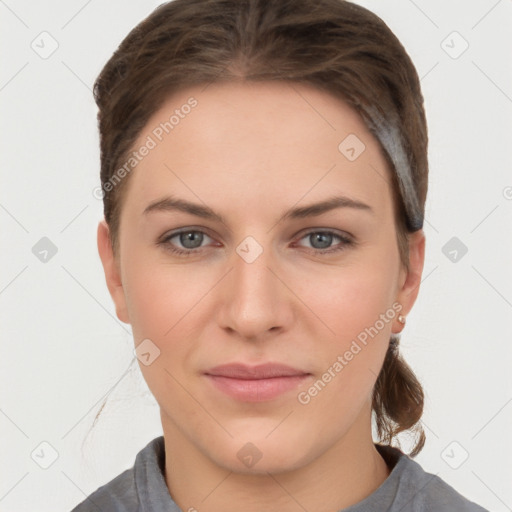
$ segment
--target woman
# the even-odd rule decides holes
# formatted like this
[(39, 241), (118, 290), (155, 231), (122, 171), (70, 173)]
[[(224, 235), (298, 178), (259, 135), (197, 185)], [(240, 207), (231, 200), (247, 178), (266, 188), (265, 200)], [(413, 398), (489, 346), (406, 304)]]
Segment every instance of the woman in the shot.
[[(163, 433), (138, 453), (134, 466), (97, 490), (73, 510), (220, 511), (371, 511), (484, 510), (412, 460), (426, 442), (420, 422), (423, 409), (423, 388), (399, 353), (400, 333), (419, 293), (426, 240), (422, 229), (428, 177), (427, 130), (418, 76), (404, 48), (381, 19), (360, 6), (340, 0), (177, 0), (161, 5), (126, 37), (100, 74), (95, 85), (101, 143), (101, 176), (105, 218), (98, 226), (98, 248), (118, 318), (131, 325), (141, 371), (160, 408)], [(401, 431), (417, 434), (410, 456), (390, 444)], [(373, 441), (372, 421), (380, 442)]]

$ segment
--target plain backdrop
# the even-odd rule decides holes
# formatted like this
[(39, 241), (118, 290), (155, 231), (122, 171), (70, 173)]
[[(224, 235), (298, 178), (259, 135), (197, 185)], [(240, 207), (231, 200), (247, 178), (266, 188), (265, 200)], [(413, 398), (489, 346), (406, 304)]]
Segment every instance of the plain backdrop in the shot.
[[(102, 215), (102, 204), (92, 193), (99, 184), (99, 148), (92, 85), (105, 62), (130, 30), (162, 2), (158, 1), (53, 0), (45, 2), (0, 0), (0, 32), (2, 55), (0, 71), (1, 166), (0, 211), (0, 307), (2, 340), (0, 417), (1, 445), (0, 511), (16, 512), (37, 511), (66, 512), (97, 488), (131, 466), (138, 451), (162, 432), (158, 408), (134, 361), (130, 327), (118, 321), (105, 284), (96, 246), (96, 226)], [(421, 291), (402, 335), (401, 350), (425, 387), (426, 405), (423, 421), (428, 443), (416, 460), (428, 471), (441, 477), (462, 494), (495, 512), (512, 510), (512, 382), (511, 377), (512, 335), (512, 142), (512, 0), (387, 0), (367, 0), (357, 2), (376, 12), (398, 36), (415, 63), (422, 83), (429, 128), (430, 183), (426, 212), (426, 260)], [(94, 430), (87, 434), (106, 396), (110, 397)]]

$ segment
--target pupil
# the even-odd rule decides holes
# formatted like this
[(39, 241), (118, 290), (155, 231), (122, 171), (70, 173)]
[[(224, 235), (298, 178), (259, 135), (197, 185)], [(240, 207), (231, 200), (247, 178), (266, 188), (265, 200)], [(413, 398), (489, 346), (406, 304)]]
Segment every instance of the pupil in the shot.
[[(202, 241), (202, 234), (197, 232), (189, 232), (185, 233), (180, 234), (180, 241), (184, 247), (194, 249), (192, 248), (196, 248), (200, 246)], [(199, 242), (194, 245), (194, 242), (198, 242), (197, 241)]]
[[(325, 248), (329, 246), (332, 241), (332, 235), (327, 233), (318, 233), (312, 235), (314, 240), (316, 239), (316, 240), (320, 241), (320, 247), (315, 247), (315, 245), (313, 242), (313, 247), (318, 248)], [(323, 242), (322, 240), (323, 237)]]

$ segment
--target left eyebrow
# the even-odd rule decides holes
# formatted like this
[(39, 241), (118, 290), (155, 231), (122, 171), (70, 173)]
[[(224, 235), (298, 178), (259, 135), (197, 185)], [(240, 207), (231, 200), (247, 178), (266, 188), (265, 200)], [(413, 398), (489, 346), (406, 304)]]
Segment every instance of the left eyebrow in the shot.
[[(337, 208), (351, 208), (365, 211), (375, 216), (375, 211), (367, 204), (355, 199), (350, 198), (346, 196), (335, 196), (320, 202), (301, 207), (292, 208), (286, 211), (281, 218), (281, 220), (292, 219), (298, 219), (317, 216)], [(207, 206), (168, 196), (151, 203), (144, 209), (143, 214), (145, 215), (151, 212), (160, 211), (180, 211), (203, 218), (220, 222), (226, 224), (225, 219), (220, 215)]]
[(317, 216), (337, 208), (352, 208), (362, 210), (374, 215), (375, 211), (367, 204), (355, 199), (345, 196), (335, 196), (320, 202), (301, 207), (295, 208), (289, 210), (282, 216), (281, 220), (285, 220), (289, 218), (294, 219), (304, 218), (313, 216)]

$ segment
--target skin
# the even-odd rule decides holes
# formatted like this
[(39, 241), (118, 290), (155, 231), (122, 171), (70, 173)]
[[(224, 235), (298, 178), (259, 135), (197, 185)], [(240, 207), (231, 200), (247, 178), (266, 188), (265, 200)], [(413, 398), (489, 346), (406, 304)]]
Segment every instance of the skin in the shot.
[[(150, 365), (138, 364), (160, 407), (166, 454), (165, 480), (174, 500), (183, 510), (216, 511), (334, 511), (356, 504), (377, 489), (391, 472), (373, 444), (371, 429), (371, 393), (384, 359), (390, 336), (404, 328), (394, 317), (308, 404), (298, 403), (298, 392), (308, 390), (349, 347), (354, 339), (397, 302), (407, 316), (418, 294), (424, 260), (425, 238), (421, 229), (410, 236), (410, 272), (401, 266), (396, 238), (389, 171), (380, 146), (358, 115), (344, 101), (304, 84), (265, 83), (226, 83), (186, 89), (174, 95), (151, 118), (134, 147), (138, 148), (159, 124), (193, 96), (199, 103), (135, 168), (130, 176), (121, 214), (118, 254), (113, 254), (105, 221), (98, 225), (98, 249), (119, 320), (132, 324), (135, 346), (149, 338), (161, 353)], [(296, 389), (269, 401), (254, 403), (238, 401), (216, 390), (201, 373), (216, 365), (238, 361), (251, 365), (269, 361), (285, 363), (312, 374)], [(345, 195), (369, 205), (373, 211), (344, 207), (306, 218), (280, 220), (287, 209), (317, 203), (334, 195)], [(178, 211), (142, 212), (152, 202), (170, 195), (209, 207), (224, 217), (224, 223)], [(170, 253), (169, 247), (195, 247), (177, 236), (159, 246), (158, 239), (184, 227), (205, 233), (198, 252), (187, 257)], [(337, 147), (352, 132), (367, 146), (357, 159), (350, 162)], [(253, 237), (264, 251), (250, 264), (235, 251), (247, 236)], [(236, 454), (250, 441), (263, 456), (252, 468), (243, 464)], [(356, 244), (348, 245), (336, 237), (323, 246), (310, 233), (325, 230), (352, 237)], [(329, 249), (342, 246), (340, 252), (324, 253)]]

